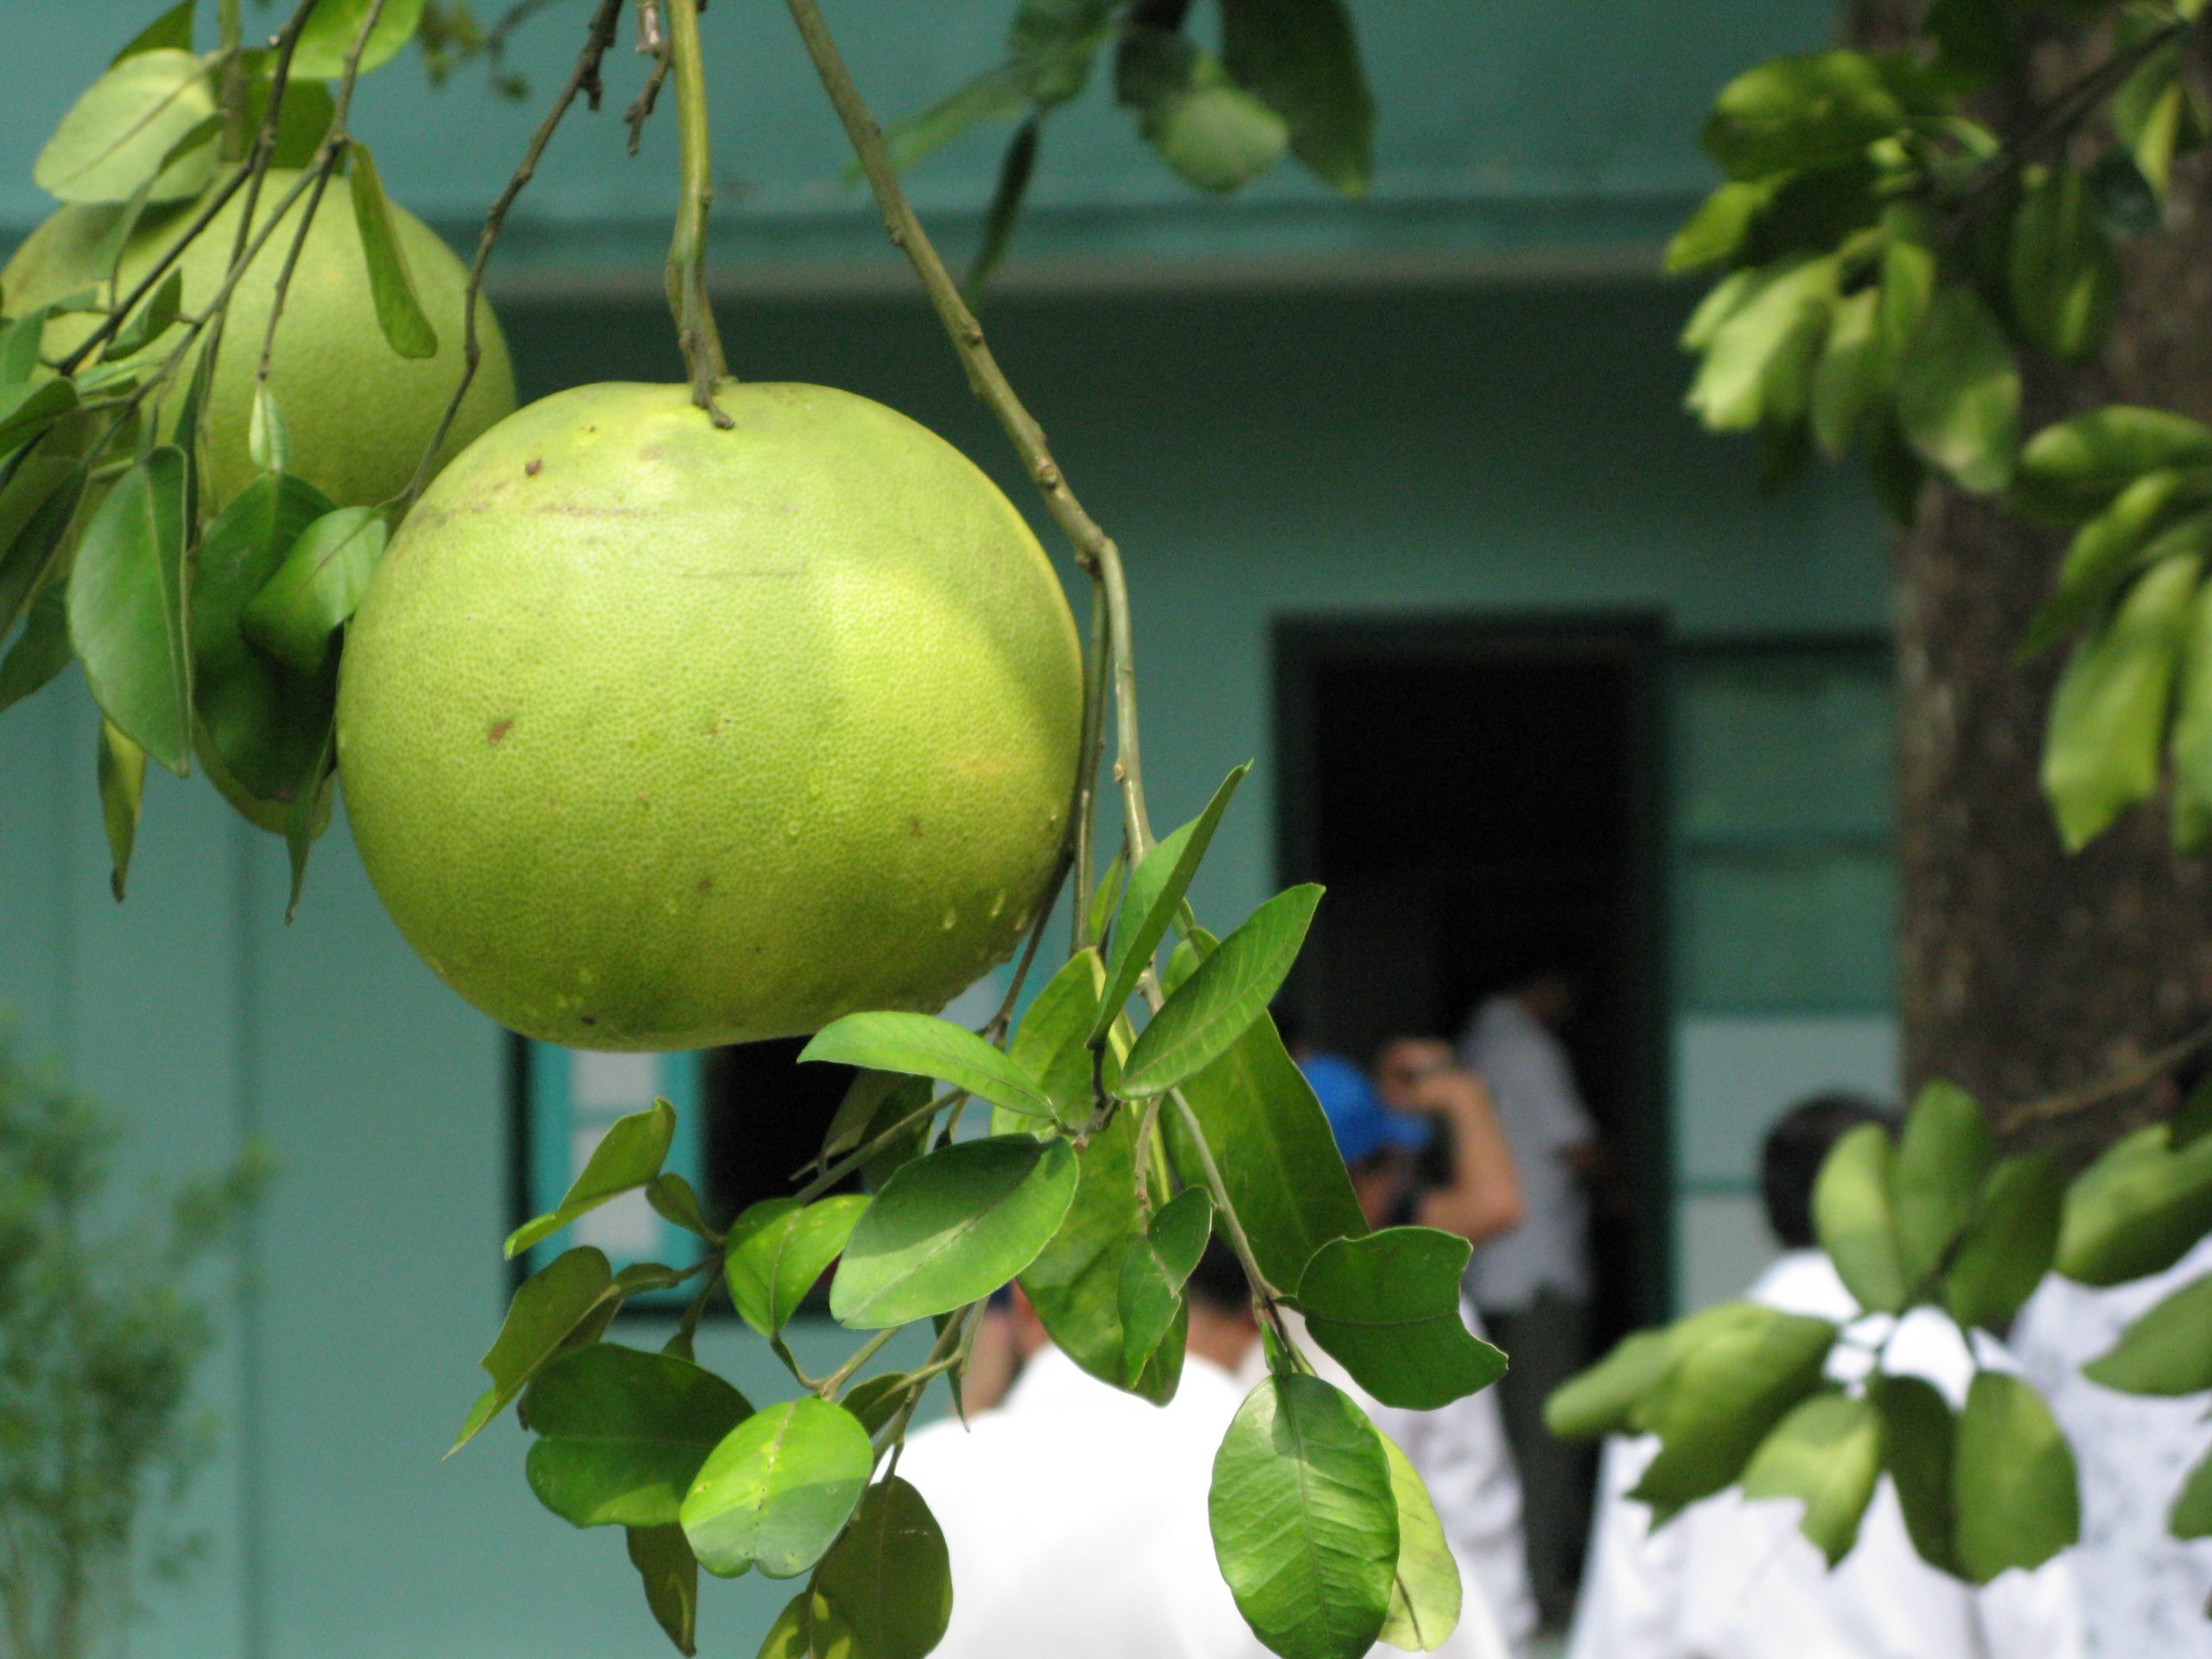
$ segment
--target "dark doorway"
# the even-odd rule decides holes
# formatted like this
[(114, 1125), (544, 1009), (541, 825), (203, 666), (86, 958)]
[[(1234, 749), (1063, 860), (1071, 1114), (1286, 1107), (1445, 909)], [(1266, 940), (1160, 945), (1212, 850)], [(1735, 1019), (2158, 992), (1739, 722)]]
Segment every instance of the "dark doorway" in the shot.
[(1389, 1035), (1413, 1030), (1457, 1039), (1472, 1007), (1535, 950), (1564, 953), (1582, 972), (1586, 1006), (1569, 1037), (1581, 1086), (1609, 1147), (1607, 1189), (1592, 1210), (1599, 1340), (1667, 1313), (1670, 1281), (1657, 824), (1662, 627), (1642, 615), (1553, 624), (1448, 620), (1282, 622), (1276, 631), (1281, 872), (1287, 881), (1320, 880), (1329, 890), (1291, 993), (1316, 1041), (1363, 1060)]

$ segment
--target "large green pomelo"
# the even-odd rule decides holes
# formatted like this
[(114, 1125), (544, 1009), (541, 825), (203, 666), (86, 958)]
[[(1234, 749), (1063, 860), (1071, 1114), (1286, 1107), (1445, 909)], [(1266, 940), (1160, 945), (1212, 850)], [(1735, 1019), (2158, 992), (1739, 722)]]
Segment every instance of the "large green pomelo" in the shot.
[(927, 429), (868, 398), (809, 385), (726, 385), (717, 395), (735, 425), (718, 429), (678, 386), (610, 383), (561, 392), (512, 415), (453, 462), (402, 525), (351, 626), (340, 676), (340, 772), (356, 842), (381, 898), (408, 940), (461, 996), (525, 1035), (594, 1049), (678, 1049), (801, 1033), (860, 1008), (936, 1009), (1011, 951), (1042, 901), (1071, 809), (1082, 698), (1078, 644), (1060, 583), (1020, 513), (968, 460)]
[[(291, 468), (340, 505), (378, 505), (407, 488), (461, 372), (466, 269), (420, 220), (393, 205), (395, 232), (439, 343), (435, 356), (409, 359), (394, 353), (377, 323), (356, 220), (342, 180), (326, 191), (301, 254), (276, 333), (270, 384), (292, 435)], [(254, 383), (278, 276), (304, 208), (304, 197), (278, 224), (232, 293), (209, 403), (206, 487), (219, 505), (256, 475), (246, 442)], [(68, 205), (41, 224), (0, 272), (0, 292), (14, 316), (107, 280), (99, 251), (124, 209), (115, 205)], [(483, 359), (440, 454), (442, 463), (514, 408), (514, 385), (506, 345), (489, 307), (480, 300), (477, 318)], [(184, 309), (196, 312), (211, 301), (227, 271), (244, 206), (241, 192), (179, 257)], [(192, 203), (145, 214), (120, 262), (121, 292), (127, 296), (188, 226), (197, 207)], [(44, 344), (48, 357), (66, 353), (92, 330), (95, 319), (68, 315), (48, 324)], [(264, 225), (298, 175), (275, 170), (264, 181), (257, 219)], [(193, 359), (181, 365), (168, 404), (174, 410), (189, 380)]]

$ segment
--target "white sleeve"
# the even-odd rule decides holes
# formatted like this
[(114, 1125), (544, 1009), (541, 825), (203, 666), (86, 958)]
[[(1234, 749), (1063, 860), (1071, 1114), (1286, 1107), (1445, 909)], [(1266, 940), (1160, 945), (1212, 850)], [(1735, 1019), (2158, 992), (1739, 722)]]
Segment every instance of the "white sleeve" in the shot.
[(1656, 1440), (1608, 1440), (1603, 1454), (1589, 1553), (1566, 1659), (1675, 1659), (1682, 1586), (1682, 1530), (1686, 1516), (1653, 1535), (1649, 1528), (1649, 1510), (1626, 1496), (1657, 1451)]
[(1985, 1651), (1993, 1655), (2034, 1655), (2038, 1659), (2082, 1659), (2086, 1648), (2084, 1618), (2071, 1553), (2061, 1555), (2032, 1572), (2009, 1571), (1978, 1592), (1975, 1598), (1975, 1613), (1982, 1632)]

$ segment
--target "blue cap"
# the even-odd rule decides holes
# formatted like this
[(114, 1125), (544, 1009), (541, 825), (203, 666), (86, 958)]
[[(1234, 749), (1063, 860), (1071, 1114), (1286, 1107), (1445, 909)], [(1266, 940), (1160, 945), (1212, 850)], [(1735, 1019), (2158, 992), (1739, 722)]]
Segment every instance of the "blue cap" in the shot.
[(1356, 1165), (1389, 1147), (1415, 1151), (1429, 1144), (1433, 1128), (1425, 1119), (1391, 1111), (1383, 1105), (1362, 1069), (1339, 1054), (1309, 1054), (1298, 1065), (1318, 1097), (1345, 1164)]

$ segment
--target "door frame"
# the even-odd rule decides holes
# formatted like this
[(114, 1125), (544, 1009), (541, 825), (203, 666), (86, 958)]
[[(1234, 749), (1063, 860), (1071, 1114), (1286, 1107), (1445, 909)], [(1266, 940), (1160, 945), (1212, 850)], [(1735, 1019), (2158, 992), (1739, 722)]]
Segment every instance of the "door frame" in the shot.
[(1277, 878), (1283, 887), (1318, 878), (1313, 687), (1317, 670), (1325, 662), (1413, 660), (1480, 665), (1578, 658), (1621, 668), (1628, 684), (1627, 898), (1626, 1026), (1631, 1049), (1622, 1073), (1650, 1110), (1614, 1148), (1618, 1159), (1649, 1173), (1632, 1225), (1634, 1281), (1623, 1304), (1637, 1322), (1656, 1322), (1672, 1315), (1677, 1249), (1673, 1184), (1675, 1130), (1670, 1024), (1673, 1003), (1669, 950), (1672, 869), (1669, 854), (1669, 668), (1673, 645), (1666, 612), (1655, 607), (1618, 607), (1533, 613), (1480, 611), (1281, 614), (1271, 624)]

